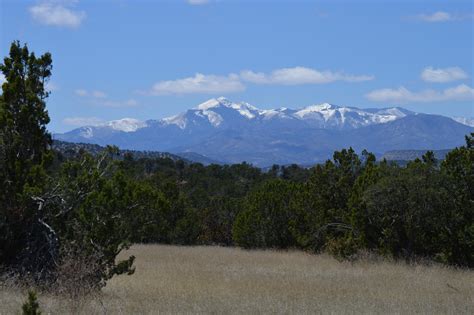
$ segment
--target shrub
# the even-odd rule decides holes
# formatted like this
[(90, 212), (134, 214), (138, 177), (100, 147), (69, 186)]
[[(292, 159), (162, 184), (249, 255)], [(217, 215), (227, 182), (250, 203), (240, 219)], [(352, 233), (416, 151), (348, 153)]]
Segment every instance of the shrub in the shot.
[(37, 300), (37, 296), (35, 292), (33, 291), (28, 291), (28, 298), (22, 306), (22, 314), (25, 315), (40, 315), (41, 313), (39, 308), (39, 304)]
[(247, 248), (256, 247), (285, 248), (291, 247), (296, 245), (296, 243), (290, 229), (290, 221), (292, 220), (293, 214), (291, 203), (298, 189), (296, 184), (280, 180), (269, 180), (253, 191), (251, 191), (245, 202), (244, 210), (237, 217), (233, 229), (233, 239), (236, 245)]

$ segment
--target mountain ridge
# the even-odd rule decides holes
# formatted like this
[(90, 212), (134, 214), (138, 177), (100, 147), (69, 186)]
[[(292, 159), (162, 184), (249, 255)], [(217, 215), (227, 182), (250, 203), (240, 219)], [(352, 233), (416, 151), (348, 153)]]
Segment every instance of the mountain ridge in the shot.
[[(120, 154), (122, 159), (126, 154), (130, 154), (134, 159), (149, 158), (154, 159), (159, 158), (163, 159), (168, 158), (174, 161), (181, 160), (188, 163), (200, 163), (204, 165), (217, 164), (223, 164), (222, 162), (214, 160), (194, 152), (185, 152), (173, 154), (168, 152), (152, 151), (144, 151), (121, 149), (119, 147), (119, 156)], [(83, 150), (95, 156), (104, 151), (106, 147), (97, 144), (83, 143), (75, 143), (58, 140), (53, 140), (52, 145), (52, 149), (60, 153), (64, 156), (68, 158), (77, 156)]]

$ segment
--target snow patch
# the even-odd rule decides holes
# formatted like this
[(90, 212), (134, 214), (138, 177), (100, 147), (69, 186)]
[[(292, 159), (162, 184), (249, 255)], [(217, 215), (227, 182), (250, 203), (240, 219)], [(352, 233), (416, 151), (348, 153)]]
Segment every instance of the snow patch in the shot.
[(147, 127), (147, 123), (133, 118), (122, 118), (124, 119), (110, 121), (104, 124), (104, 126), (106, 126), (110, 127), (115, 130), (126, 132), (133, 132), (141, 128)]
[(169, 125), (173, 124), (178, 126), (181, 129), (185, 129), (187, 125), (187, 120), (184, 114), (180, 114), (176, 115), (162, 119), (162, 121), (164, 124), (165, 125)]
[[(315, 116), (318, 117), (323, 117), (325, 121), (329, 120), (335, 113), (337, 106), (332, 105), (328, 103), (322, 103), (324, 104), (313, 105), (309, 106), (297, 111), (294, 115), (300, 118), (300, 119), (304, 119), (306, 116), (314, 118)], [(320, 115), (314, 115), (314, 113), (318, 114)]]
[(223, 117), (218, 114), (212, 111), (206, 110), (204, 110), (203, 113), (207, 118), (211, 124), (215, 127), (219, 126), (223, 121)]
[(82, 127), (80, 133), (78, 134), (82, 137), (89, 139), (93, 137), (94, 136), (93, 132), (92, 127)]
[(458, 117), (452, 117), (453, 120), (462, 124), (472, 127), (474, 127), (474, 118)]

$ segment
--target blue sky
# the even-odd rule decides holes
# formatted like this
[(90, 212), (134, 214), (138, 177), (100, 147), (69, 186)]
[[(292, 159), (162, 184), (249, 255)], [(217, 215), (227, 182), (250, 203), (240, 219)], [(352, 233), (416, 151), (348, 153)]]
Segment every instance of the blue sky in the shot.
[(172, 1), (108, 0), (85, 1), (55, 0), (24, 1), (18, 0), (0, 0), (0, 52), (5, 56), (12, 41), (18, 39), (38, 54), (48, 51), (52, 53), (54, 68), (49, 87), (52, 93), (47, 105), (52, 121), (49, 126), (51, 131), (60, 132), (72, 129), (82, 124), (95, 124), (108, 120), (130, 117), (143, 120), (161, 118), (183, 111), (213, 97), (224, 96), (235, 101), (245, 101), (261, 108), (291, 107), (295, 108), (323, 102), (360, 107), (377, 107), (400, 106), (416, 111), (453, 116), (474, 117), (474, 38), (474, 14), (473, 1), (276, 1), (176, 0)]

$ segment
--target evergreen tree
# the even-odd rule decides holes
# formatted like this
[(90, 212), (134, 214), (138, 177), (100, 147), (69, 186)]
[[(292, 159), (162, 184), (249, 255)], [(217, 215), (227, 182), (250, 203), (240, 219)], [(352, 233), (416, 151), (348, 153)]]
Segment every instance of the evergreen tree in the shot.
[(0, 69), (5, 77), (0, 98), (0, 229), (0, 262), (4, 267), (14, 263), (25, 269), (42, 270), (44, 261), (37, 258), (55, 255), (56, 239), (50, 228), (44, 221), (45, 210), (42, 205), (39, 196), (43, 190), (45, 182), (45, 167), (51, 159), (49, 148), (51, 138), (45, 127), (50, 120), (44, 104), (49, 93), (45, 88), (45, 84), (51, 75), (52, 63), (51, 56), (48, 52), (39, 57), (29, 51), (27, 46), (16, 41), (11, 44), (9, 56), (5, 57)]

